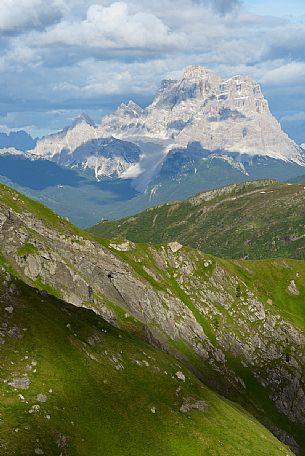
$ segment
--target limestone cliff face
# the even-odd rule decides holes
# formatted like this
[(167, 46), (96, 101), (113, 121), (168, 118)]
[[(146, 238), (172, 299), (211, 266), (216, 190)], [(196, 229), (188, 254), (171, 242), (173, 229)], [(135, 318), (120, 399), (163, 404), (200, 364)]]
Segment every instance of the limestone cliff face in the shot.
[(100, 127), (96, 125), (87, 116), (81, 116), (69, 127), (58, 133), (46, 136), (39, 140), (35, 148), (30, 153), (31, 158), (40, 158), (50, 160), (67, 167), (76, 167), (94, 170), (97, 180), (103, 177), (122, 177), (127, 170), (132, 166), (138, 163), (140, 158), (140, 149), (134, 144), (110, 137), (104, 138)]
[[(174, 243), (159, 247), (143, 247), (127, 242), (104, 241), (102, 244), (82, 232), (78, 232), (62, 219), (48, 212), (46, 218), (43, 210), (29, 211), (27, 200), (11, 190), (6, 190), (5, 198), (0, 198), (0, 248), (6, 264), (11, 266), (30, 284), (59, 295), (65, 300), (75, 305), (93, 309), (114, 325), (142, 334), (152, 343), (172, 352), (183, 361), (206, 383), (227, 396), (240, 402), (258, 417), (297, 452), (305, 443), (300, 436), (304, 429), (305, 421), (305, 338), (303, 332), (284, 316), (278, 307), (270, 289), (262, 289), (244, 280), (244, 275), (249, 273), (247, 263), (222, 261)], [(304, 266), (300, 263), (275, 261), (271, 266), (271, 274), (287, 275), (287, 299), (292, 296), (301, 296), (303, 292), (300, 284), (305, 273)], [(8, 199), (12, 200), (11, 209), (7, 204)], [(268, 403), (269, 414), (263, 410)]]
[(144, 110), (131, 102), (128, 106), (123, 105), (114, 113), (104, 117), (102, 121), (102, 129), (106, 135), (112, 135), (130, 140), (145, 139), (164, 141), (170, 150), (179, 146), (185, 147), (188, 143), (196, 141), (200, 142), (203, 148), (211, 151), (220, 150), (230, 152), (236, 152), (252, 155), (261, 155), (283, 160), (303, 163), (301, 148), (294, 143), (282, 130), (280, 125), (272, 115), (258, 83), (246, 76), (237, 76), (224, 80), (213, 72), (201, 67), (188, 66), (180, 80), (166, 80), (162, 82), (161, 87), (153, 103)]
[[(240, 162), (252, 162), (254, 156), (283, 161), (282, 165), (296, 165), (305, 166), (305, 154), (304, 149), (291, 140), (271, 113), (266, 100), (258, 83), (246, 76), (237, 75), (227, 79), (222, 78), (212, 71), (198, 66), (190, 66), (185, 69), (181, 79), (162, 81), (160, 89), (152, 103), (144, 109), (131, 100), (128, 104), (122, 103), (116, 111), (103, 117), (99, 126), (85, 115), (80, 116), (72, 125), (57, 133), (48, 135), (40, 139), (33, 150), (23, 153), (25, 158), (51, 160), (62, 166), (94, 170), (96, 179), (109, 178), (135, 179), (135, 186), (142, 190), (156, 178), (164, 176), (160, 172), (161, 163), (166, 166), (167, 160), (173, 160), (172, 152), (180, 150), (175, 159), (192, 160), (192, 155), (189, 146), (197, 144), (197, 148), (205, 151), (235, 168), (241, 167)], [(3, 149), (2, 153), (15, 155), (18, 151), (11, 149)]]

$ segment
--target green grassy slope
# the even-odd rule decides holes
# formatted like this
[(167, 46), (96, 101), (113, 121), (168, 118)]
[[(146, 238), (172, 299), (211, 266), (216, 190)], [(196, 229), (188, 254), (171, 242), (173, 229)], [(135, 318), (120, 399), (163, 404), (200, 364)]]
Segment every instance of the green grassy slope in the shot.
[(49, 210), (6, 187), (2, 187), (0, 193), (0, 248), (6, 264), (28, 283), (77, 305), (90, 308), (135, 336), (140, 335), (174, 353), (187, 368), (191, 366), (204, 383), (244, 407), (294, 448), (301, 447), (301, 455), (305, 450), (304, 423), (305, 319), (304, 307), (305, 285), (305, 262), (292, 260), (232, 261), (216, 258), (188, 247), (172, 250), (173, 245), (155, 246), (99, 239), (79, 230)]
[[(90, 311), (77, 308), (40, 293), (2, 272), (0, 276), (1, 299), (0, 304), (1, 337), (0, 385), (0, 455), (28, 455), (32, 454), (97, 456), (156, 455), (226, 455), (230, 454), (257, 455), (290, 455), (290, 451), (249, 415), (222, 399), (205, 387), (175, 360), (124, 332), (116, 329)], [(184, 413), (180, 409), (182, 404), (196, 404), (201, 410), (194, 409)], [(184, 383), (175, 374), (182, 370), (187, 378)], [(22, 389), (17, 383), (21, 378), (25, 383)]]
[(187, 201), (164, 205), (149, 209), (132, 217), (116, 221), (103, 222), (91, 228), (90, 232), (102, 237), (121, 238), (126, 238), (136, 242), (164, 243), (175, 240), (215, 255), (230, 258), (247, 258), (256, 259), (272, 257), (287, 257), (305, 259), (305, 253), (305, 193), (304, 184), (283, 184), (270, 181), (258, 181), (250, 183), (234, 185), (212, 192), (200, 194)]

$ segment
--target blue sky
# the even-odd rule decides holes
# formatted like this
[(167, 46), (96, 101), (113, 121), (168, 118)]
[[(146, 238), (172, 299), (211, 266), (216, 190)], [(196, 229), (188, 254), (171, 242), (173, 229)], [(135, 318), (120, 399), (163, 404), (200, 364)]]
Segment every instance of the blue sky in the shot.
[(180, 76), (185, 66), (191, 64), (202, 65), (214, 70), (224, 77), (240, 74), (248, 75), (260, 83), (273, 111), (287, 132), (299, 142), (305, 142), (305, 2), (300, 0), (285, 1), (257, 0), (107, 0), (26, 0), (0, 0), (0, 87), (0, 131), (23, 128), (38, 136), (61, 128), (83, 111), (99, 121), (102, 115), (114, 109), (122, 101), (127, 101), (131, 98), (143, 106), (149, 103), (163, 78)]
[(274, 0), (246, 0), (245, 3), (249, 10), (257, 14), (274, 16), (300, 19), (300, 16), (302, 16), (305, 21), (305, 11), (304, 0), (291, 0), (293, 1), (281, 0), (276, 1)]

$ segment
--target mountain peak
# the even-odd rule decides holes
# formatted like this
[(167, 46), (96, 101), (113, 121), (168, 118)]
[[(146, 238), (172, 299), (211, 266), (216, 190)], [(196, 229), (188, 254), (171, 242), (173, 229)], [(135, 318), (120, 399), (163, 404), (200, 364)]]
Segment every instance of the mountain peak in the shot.
[(129, 101), (127, 104), (123, 103), (120, 104), (116, 111), (117, 113), (125, 115), (133, 113), (134, 114), (141, 114), (143, 111), (143, 109), (132, 100), (129, 100)]
[(227, 78), (223, 78), (213, 71), (201, 66), (189, 65), (184, 70), (181, 77), (177, 80), (171, 79), (162, 80), (161, 86), (154, 100), (146, 109), (139, 111), (128, 106), (122, 113), (120, 110), (103, 118), (102, 128), (105, 133), (129, 140), (133, 138), (154, 139), (167, 142), (167, 151), (179, 147), (187, 147), (188, 143), (197, 142), (206, 150), (215, 151), (237, 152), (251, 156), (261, 155), (286, 161), (293, 161), (303, 166), (305, 162), (301, 152), (301, 148), (295, 144), (281, 128), (279, 123), (272, 115), (259, 83), (247, 76), (237, 75)]
[(209, 76), (212, 76), (210, 75), (216, 76), (216, 74), (212, 71), (206, 68), (201, 66), (197, 66), (189, 65), (184, 70), (183, 75), (183, 79), (205, 79)]
[(182, 103), (195, 103), (199, 102), (200, 103), (207, 98), (210, 94), (216, 90), (222, 80), (217, 74), (210, 70), (200, 66), (194, 66), (190, 65), (185, 68), (182, 78), (179, 80), (174, 80), (170, 79), (162, 81), (161, 87), (157, 95), (150, 108), (166, 108), (171, 110), (175, 107), (179, 106)]
[(128, 104), (127, 105), (128, 108), (138, 111), (142, 111), (142, 108), (136, 103), (132, 100), (129, 100)]
[(85, 113), (81, 113), (78, 117), (77, 116), (71, 126), (72, 128), (80, 124), (84, 124), (84, 123), (89, 125), (93, 127), (97, 126), (96, 125), (94, 121), (87, 115)]

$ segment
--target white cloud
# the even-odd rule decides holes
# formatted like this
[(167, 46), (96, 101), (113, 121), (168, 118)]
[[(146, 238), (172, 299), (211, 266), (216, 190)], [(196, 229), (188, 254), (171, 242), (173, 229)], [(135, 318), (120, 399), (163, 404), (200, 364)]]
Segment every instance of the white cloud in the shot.
[(133, 165), (124, 172), (121, 177), (124, 179), (128, 179), (135, 178), (141, 175), (143, 171), (139, 163)]
[(81, 21), (63, 21), (50, 28), (45, 32), (40, 34), (37, 33), (30, 38), (38, 38), (40, 43), (44, 45), (53, 44), (62, 44), (72, 46), (79, 46), (122, 49), (123, 48), (141, 48), (154, 49), (173, 48), (184, 46), (185, 36), (183, 33), (175, 33), (155, 15), (149, 12), (130, 12), (127, 3), (123, 2), (115, 2), (108, 6), (93, 4), (88, 8), (86, 18)]
[(291, 123), (303, 121), (305, 122), (305, 112), (300, 111), (302, 112), (297, 112), (288, 114), (281, 117), (281, 121), (288, 122), (293, 122)]
[(218, 12), (222, 14), (225, 14), (241, 6), (241, 1), (239, 0), (198, 0), (196, 1), (202, 2), (211, 6)]
[(277, 86), (290, 85), (298, 83), (305, 83), (305, 62), (290, 62), (288, 63), (284, 63), (277, 67), (266, 72), (266, 73), (262, 78), (262, 82), (269, 85)]
[[(248, 75), (262, 82), (264, 91), (278, 111), (294, 110), (293, 104), (305, 105), (304, 85), (305, 81), (305, 53), (303, 44), (305, 37), (305, 26), (301, 23), (293, 23), (286, 19), (252, 14), (239, 1), (231, 0), (50, 0), (0, 0), (0, 44), (2, 52), (0, 56), (0, 85), (7, 88), (0, 97), (0, 112), (12, 111), (19, 114), (9, 121), (14, 126), (24, 118), (24, 125), (35, 125), (35, 115), (40, 128), (43, 121), (53, 125), (51, 119), (58, 110), (62, 114), (54, 120), (55, 124), (78, 111), (92, 111), (96, 115), (131, 97), (146, 101), (155, 92), (162, 78), (179, 76), (186, 64), (197, 64), (209, 67), (225, 77), (238, 73)], [(48, 117), (41, 114), (43, 110), (49, 111)]]
[(0, 32), (12, 32), (16, 29), (27, 27), (39, 28), (51, 23), (60, 19), (64, 6), (64, 0), (48, 0), (48, 2), (41, 0), (1, 0), (0, 7)]

